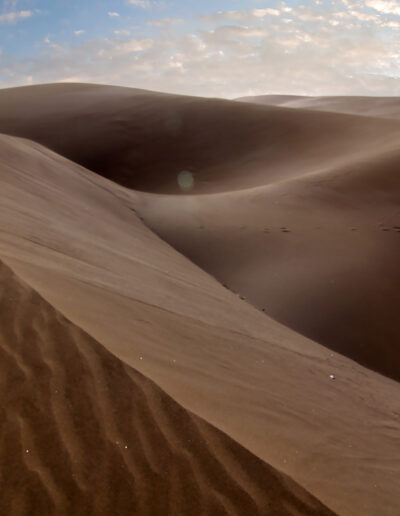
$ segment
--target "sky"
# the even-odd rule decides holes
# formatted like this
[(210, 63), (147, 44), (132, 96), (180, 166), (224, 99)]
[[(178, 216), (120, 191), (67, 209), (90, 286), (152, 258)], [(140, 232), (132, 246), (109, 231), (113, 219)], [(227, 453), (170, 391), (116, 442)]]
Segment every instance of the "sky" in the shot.
[(326, 95), (400, 95), (400, 0), (288, 0), (284, 1), (206, 0), (0, 0), (0, 88), (54, 82), (86, 82), (121, 85), (182, 94), (232, 98), (247, 95), (270, 94)]

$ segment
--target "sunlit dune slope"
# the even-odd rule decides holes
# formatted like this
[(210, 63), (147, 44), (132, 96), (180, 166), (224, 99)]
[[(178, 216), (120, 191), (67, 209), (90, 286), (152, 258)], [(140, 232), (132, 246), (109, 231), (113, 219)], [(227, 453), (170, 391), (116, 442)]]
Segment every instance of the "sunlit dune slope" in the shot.
[(35, 515), (40, 516), (85, 515), (201, 515), (334, 515), (288, 478), (277, 472), (222, 433), (178, 405), (152, 382), (116, 358), (97, 342), (67, 320), (5, 266), (0, 263), (0, 369), (1, 373), (0, 452), (1, 484), (0, 513), (8, 516)]
[(390, 153), (379, 153), (373, 158), (308, 176), (270, 186), (220, 194), (184, 197), (134, 194), (134, 204), (144, 217), (146, 223), (181, 252), (260, 309), (299, 332), (384, 374), (400, 380), (400, 328), (398, 321), (400, 302), (400, 151)]
[[(82, 344), (84, 353), (113, 360), (122, 375), (123, 387), (135, 390), (142, 380), (128, 374), (128, 366), (145, 375), (184, 407), (222, 431), (271, 467), (286, 474), (335, 512), (345, 516), (398, 515), (400, 465), (394, 452), (400, 436), (400, 390), (396, 382), (370, 371), (284, 327), (239, 298), (160, 239), (146, 227), (134, 211), (132, 193), (76, 165), (39, 145), (7, 136), (0, 136), (0, 258), (74, 326), (69, 329), (76, 336), (78, 326), (99, 343)], [(94, 408), (107, 414), (124, 401), (104, 390)], [(101, 370), (96, 388), (103, 389), (105, 371)], [(82, 441), (77, 440), (70, 451), (75, 454)], [(122, 454), (116, 450), (115, 461), (122, 460)], [(93, 368), (87, 382), (95, 381)], [(43, 365), (44, 380), (50, 371)], [(115, 448), (108, 443), (110, 458)], [(71, 345), (71, 353), (76, 353), (76, 345)], [(100, 344), (106, 349), (99, 355)], [(49, 354), (57, 351), (51, 346)]]
[(236, 99), (239, 101), (265, 105), (282, 106), (292, 108), (297, 108), (349, 114), (360, 115), (392, 119), (400, 119), (400, 101), (399, 97), (340, 96), (328, 96), (316, 97), (285, 95), (260, 95), (262, 96), (244, 97)]
[(0, 90), (0, 132), (28, 138), (37, 141), (93, 171), (131, 188), (152, 192), (179, 193), (177, 178), (180, 172), (187, 170), (193, 173), (196, 180), (196, 190), (190, 193), (226, 191), (268, 184), (287, 178), (298, 177), (306, 173), (318, 172), (334, 165), (340, 165), (377, 149), (398, 147), (400, 140), (400, 123), (396, 121), (367, 119), (353, 116), (255, 105), (217, 99), (207, 99), (155, 93), (126, 88), (92, 85), (58, 84)]

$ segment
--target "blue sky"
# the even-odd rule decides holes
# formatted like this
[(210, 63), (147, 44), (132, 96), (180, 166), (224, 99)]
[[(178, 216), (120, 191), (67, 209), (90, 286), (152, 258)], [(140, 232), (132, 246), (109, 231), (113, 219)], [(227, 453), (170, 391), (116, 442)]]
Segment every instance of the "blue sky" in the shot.
[(0, 87), (63, 81), (108, 83), (195, 95), (231, 97), (250, 94), (285, 93), (320, 95), (327, 94), (348, 94), (399, 95), (400, 57), (400, 0), (337, 0), (285, 1), (205, 0), (201, 2), (193, 0), (82, 0), (0, 0)]

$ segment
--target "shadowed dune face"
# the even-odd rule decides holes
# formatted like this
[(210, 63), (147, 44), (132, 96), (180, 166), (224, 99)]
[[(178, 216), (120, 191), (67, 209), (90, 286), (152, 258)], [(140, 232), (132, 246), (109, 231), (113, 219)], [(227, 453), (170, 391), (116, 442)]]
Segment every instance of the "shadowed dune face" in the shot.
[(0, 513), (8, 516), (35, 515), (109, 515), (148, 514), (185, 516), (189, 514), (315, 516), (334, 515), (293, 482), (251, 454), (227, 436), (181, 407), (149, 380), (123, 363), (56, 311), (0, 262), (0, 372), (1, 376), (0, 451), (1, 484)]
[[(300, 115), (292, 110), (211, 99), (158, 94), (109, 86), (57, 84), (40, 87), (30, 87), (0, 90), (0, 132), (28, 138), (38, 142), (101, 175), (133, 189), (161, 193), (202, 193), (234, 190), (268, 184), (322, 170), (335, 164), (345, 163), (361, 153), (369, 152), (374, 148), (399, 146), (400, 138), (400, 124), (393, 121), (365, 120), (365, 118), (304, 111)], [(194, 182), (192, 189), (181, 188), (178, 179), (183, 170), (193, 174)]]

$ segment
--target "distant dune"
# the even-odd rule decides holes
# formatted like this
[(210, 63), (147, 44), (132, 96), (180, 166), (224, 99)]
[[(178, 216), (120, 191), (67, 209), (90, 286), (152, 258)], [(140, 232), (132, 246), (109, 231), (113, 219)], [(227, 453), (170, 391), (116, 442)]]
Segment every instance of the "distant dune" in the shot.
[(181, 193), (177, 181), (178, 172), (184, 170), (192, 172), (196, 180), (196, 189), (191, 193), (213, 193), (260, 186), (298, 177), (362, 159), (379, 151), (397, 149), (400, 139), (400, 122), (309, 111), (296, 111), (279, 107), (248, 104), (223, 100), (160, 94), (126, 88), (92, 85), (57, 84), (53, 85), (17, 88), (10, 90), (0, 90), (0, 131), (36, 141), (101, 175), (133, 189), (161, 193)]
[[(395, 120), (186, 97), (105, 86), (63, 84), (0, 90), (0, 163), (0, 340), (2, 391), (0, 464), (3, 472), (0, 512), (8, 515), (49, 514), (282, 515), (398, 516), (400, 467), (396, 452), (400, 436), (399, 272), (397, 265), (400, 245), (399, 164), (400, 121)], [(194, 182), (189, 190), (178, 184), (182, 171)]]
[(260, 95), (262, 96), (244, 97), (236, 99), (239, 101), (259, 104), (264, 105), (269, 105), (332, 112), (376, 117), (394, 119), (400, 119), (400, 101), (399, 97), (338, 96), (330, 96), (314, 97), (287, 95)]

